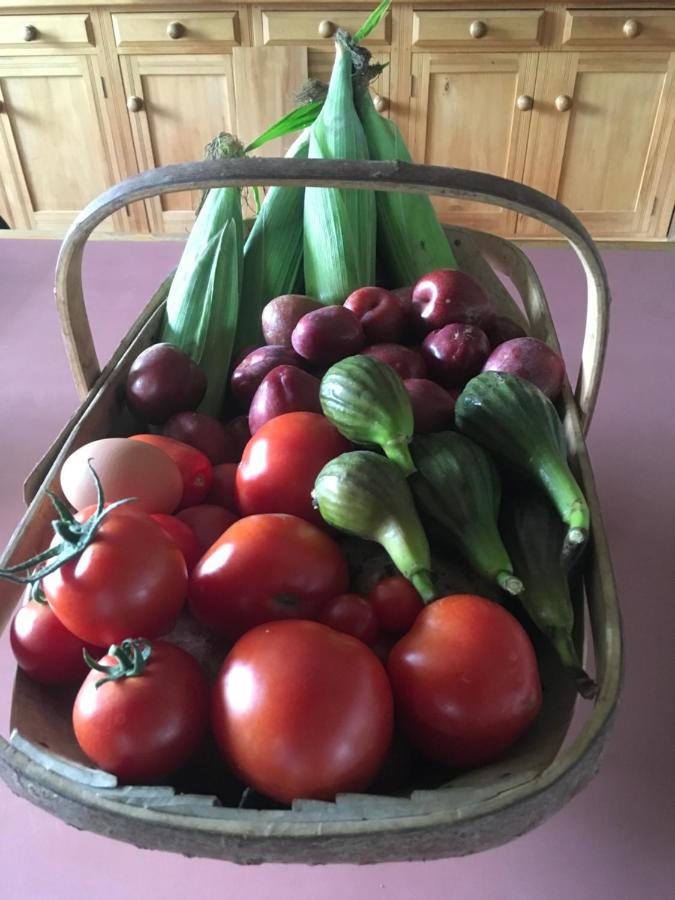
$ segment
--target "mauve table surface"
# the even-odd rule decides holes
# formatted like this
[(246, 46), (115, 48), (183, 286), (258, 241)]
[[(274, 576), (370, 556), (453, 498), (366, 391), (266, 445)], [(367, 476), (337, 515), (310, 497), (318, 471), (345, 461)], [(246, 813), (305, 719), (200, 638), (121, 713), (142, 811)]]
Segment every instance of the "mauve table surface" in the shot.
[[(318, 867), (268, 865), (250, 868), (147, 851), (74, 830), (13, 795), (0, 783), (0, 896), (5, 900), (72, 900), (104, 896), (120, 900), (138, 900), (142, 897), (267, 900), (338, 900), (346, 897), (439, 900), (663, 900), (672, 896), (675, 883), (675, 803), (673, 687), (675, 683), (675, 602), (675, 410), (673, 376), (675, 333), (675, 253), (669, 250), (608, 250), (604, 252), (614, 298), (606, 369), (589, 443), (616, 574), (625, 627), (626, 679), (619, 715), (601, 771), (593, 783), (544, 826), (506, 846), (467, 858), (420, 863)], [(1, 240), (0, 247), (0, 539), (3, 545), (23, 512), (21, 482), (77, 405), (63, 350), (51, 291), (58, 243), (38, 240)], [(85, 288), (99, 354), (105, 359), (180, 254), (180, 242), (90, 242), (85, 259)], [(561, 247), (528, 250), (547, 292), (570, 371), (576, 371), (584, 319), (582, 273), (574, 255)], [(7, 735), (14, 666), (6, 635), (0, 639), (0, 730)]]

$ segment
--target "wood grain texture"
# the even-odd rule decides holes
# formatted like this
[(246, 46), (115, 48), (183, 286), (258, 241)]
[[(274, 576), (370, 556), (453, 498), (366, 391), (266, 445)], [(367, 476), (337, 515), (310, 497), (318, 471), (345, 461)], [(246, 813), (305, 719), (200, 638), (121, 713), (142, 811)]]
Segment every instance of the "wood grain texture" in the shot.
[[(5, 16), (0, 14), (0, 50), (32, 49), (42, 47), (56, 48), (64, 45), (71, 50), (93, 44), (90, 26), (90, 16), (86, 13), (73, 13), (65, 15), (46, 15), (32, 13), (28, 15)], [(36, 29), (36, 37), (27, 43), (24, 39), (24, 30), (29, 25)]]
[[(522, 94), (534, 94), (538, 54), (485, 52), (481, 53), (433, 53), (413, 55), (413, 71), (415, 79), (415, 114), (418, 120), (411, 152), (414, 159), (433, 165), (449, 165), (486, 172), (518, 181), (522, 178), (531, 117), (531, 112), (518, 110), (516, 99)], [(442, 221), (501, 234), (514, 233), (517, 215), (511, 211), (486, 207), (464, 200), (437, 200), (434, 204)]]
[[(625, 10), (579, 9), (570, 9), (566, 13), (563, 41), (564, 47), (578, 49), (600, 46), (615, 49), (622, 47), (659, 47), (672, 48), (675, 44), (675, 9), (663, 10), (634, 8)], [(624, 29), (628, 19), (637, 24), (637, 33), (629, 36)]]
[[(471, 9), (463, 11), (414, 10), (413, 14), (412, 49), (435, 49), (445, 47), (460, 47), (464, 50), (519, 49), (535, 49), (540, 46), (545, 14), (544, 10), (505, 10), (493, 11), (481, 9)], [(472, 27), (479, 23), (483, 26), (484, 34), (479, 38), (472, 36)]]
[[(9, 185), (31, 227), (48, 229), (70, 225), (84, 203), (116, 180), (106, 138), (104, 114), (101, 107), (100, 77), (95, 58), (83, 54), (46, 57), (0, 57), (0, 85), (3, 101), (2, 121), (5, 149), (14, 179)], [(118, 214), (104, 229), (123, 228), (123, 218)]]
[[(113, 13), (112, 20), (116, 44), (120, 53), (168, 52), (175, 53), (215, 52), (238, 45), (240, 40), (239, 15), (238, 11), (206, 12), (195, 12), (185, 9), (166, 12), (124, 13)], [(168, 31), (169, 25), (174, 22), (179, 23), (183, 29), (182, 35), (175, 40), (170, 37)]]
[[(294, 95), (308, 77), (307, 48), (291, 46), (268, 47), (234, 48), (232, 55), (234, 90), (236, 101), (236, 134), (244, 144), (248, 144), (295, 106)], [(255, 151), (257, 155), (272, 157), (283, 157), (297, 135), (292, 134), (272, 141)]]
[[(536, 87), (531, 134), (523, 178), (526, 182), (556, 197), (571, 208), (594, 234), (605, 236), (633, 236), (653, 234), (655, 225), (651, 216), (663, 153), (668, 151), (668, 142), (660, 139), (668, 131), (665, 125), (672, 114), (674, 92), (672, 76), (674, 54), (621, 51), (613, 53), (586, 52), (542, 55)], [(523, 222), (518, 229), (518, 234), (544, 236), (550, 234), (538, 224)], [(569, 111), (559, 112), (554, 100), (561, 95), (573, 98)], [(588, 164), (593, 160), (602, 160), (602, 165)]]

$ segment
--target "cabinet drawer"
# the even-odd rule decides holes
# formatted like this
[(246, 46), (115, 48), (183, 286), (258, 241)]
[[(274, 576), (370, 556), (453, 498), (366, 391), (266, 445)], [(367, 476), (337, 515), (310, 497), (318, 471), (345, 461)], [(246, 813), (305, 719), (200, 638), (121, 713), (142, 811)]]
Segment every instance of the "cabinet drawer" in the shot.
[[(335, 23), (353, 33), (359, 29), (365, 20), (367, 13), (362, 9), (342, 10), (336, 9), (304, 10), (268, 10), (262, 9), (262, 29), (263, 43), (267, 45), (327, 43), (331, 35), (330, 25)], [(367, 40), (368, 46), (381, 46), (390, 44), (390, 30), (391, 18), (388, 12), (370, 34)], [(326, 22), (326, 26), (320, 34), (319, 25)]]
[(0, 16), (0, 48), (9, 48), (13, 49), (63, 46), (70, 50), (79, 47), (90, 46), (94, 44), (89, 14), (55, 15), (37, 15), (29, 12), (24, 15), (12, 16)]
[(599, 46), (654, 46), (675, 47), (675, 9), (654, 10), (636, 9), (607, 10), (587, 9), (567, 10), (563, 38), (563, 45), (569, 48)]
[(515, 49), (535, 48), (541, 45), (543, 24), (545, 15), (544, 10), (494, 10), (485, 9), (470, 11), (413, 10), (413, 24), (412, 47), (421, 49), (460, 46), (464, 49), (493, 49), (500, 47)]
[(112, 15), (113, 29), (117, 46), (121, 52), (150, 52), (154, 50), (193, 53), (202, 49), (211, 51), (225, 47), (238, 45), (240, 41), (238, 12), (234, 11), (217, 12), (179, 12), (121, 13)]

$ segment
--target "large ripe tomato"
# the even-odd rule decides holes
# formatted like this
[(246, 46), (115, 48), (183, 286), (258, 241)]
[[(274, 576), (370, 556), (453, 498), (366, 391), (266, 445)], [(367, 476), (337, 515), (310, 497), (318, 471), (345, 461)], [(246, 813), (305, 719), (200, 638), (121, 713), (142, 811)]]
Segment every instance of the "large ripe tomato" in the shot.
[(451, 766), (462, 767), (480, 766), (496, 759), (522, 734), (539, 712), (542, 700), (540, 681), (534, 649), (524, 629), (511, 614), (492, 601), (474, 595), (453, 595), (434, 601), (419, 613), (412, 628), (391, 650), (387, 666), (395, 699), (397, 718), (411, 742), (429, 758)]
[(292, 412), (271, 419), (260, 428), (247, 444), (237, 471), (236, 482), (237, 503), (242, 515), (279, 512), (296, 515), (316, 524), (323, 524), (322, 516), (312, 505), (311, 495), (317, 475), (327, 462), (350, 449), (351, 445), (323, 415), (309, 412)]
[(10, 630), (10, 643), (18, 666), (33, 679), (42, 683), (53, 684), (65, 684), (81, 682), (89, 670), (82, 655), (84, 646), (92, 654), (101, 652), (91, 645), (87, 645), (64, 627), (47, 603), (30, 600), (20, 607), (13, 618)]
[(365, 790), (382, 765), (392, 738), (393, 713), (391, 691), (384, 668), (372, 652), (359, 640), (320, 624), (307, 621), (271, 622), (251, 630), (233, 646), (218, 674), (212, 700), (212, 725), (219, 747), (232, 768), (248, 784), (268, 796), (289, 805), (296, 798), (332, 800), (338, 792)]
[[(131, 635), (142, 635), (148, 638), (159, 636), (171, 629), (184, 603), (187, 590), (187, 573), (185, 561), (179, 547), (149, 515), (126, 505), (114, 510), (103, 519), (92, 541), (80, 555), (44, 577), (41, 583), (48, 603), (63, 625), (82, 640), (97, 646), (106, 646), (120, 641)], [(88, 506), (74, 517), (81, 523), (86, 522), (95, 510)], [(61, 539), (56, 537), (51, 545), (59, 543)]]
[[(209, 685), (197, 661), (186, 650), (159, 639), (152, 643), (148, 660), (140, 674), (97, 685), (105, 676), (93, 669), (86, 678), (77, 695), (73, 710), (73, 726), (78, 743), (86, 755), (99, 767), (116, 775), (120, 781), (127, 783), (154, 782), (171, 774), (186, 762), (201, 741), (208, 727), (210, 694)], [(112, 667), (117, 662), (113, 656), (107, 655), (98, 662)]]
[(189, 607), (195, 617), (221, 635), (234, 640), (256, 625), (273, 620), (289, 618), (316, 618), (323, 603), (346, 590), (348, 583), (347, 563), (336, 543), (317, 527), (295, 516), (279, 514), (266, 514), (246, 517), (234, 523), (204, 555), (191, 575), (188, 593)]

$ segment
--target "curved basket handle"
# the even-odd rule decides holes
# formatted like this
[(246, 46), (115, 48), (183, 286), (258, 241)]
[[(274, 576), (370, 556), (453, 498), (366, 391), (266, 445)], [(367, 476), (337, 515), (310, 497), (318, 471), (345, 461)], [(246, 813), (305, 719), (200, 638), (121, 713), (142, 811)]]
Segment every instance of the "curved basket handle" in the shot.
[(605, 268), (597, 249), (585, 228), (567, 208), (552, 198), (525, 185), (496, 176), (465, 170), (400, 162), (276, 159), (252, 158), (179, 164), (147, 171), (109, 189), (86, 207), (71, 226), (64, 239), (57, 262), (55, 292), (68, 358), (79, 393), (84, 397), (99, 377), (100, 371), (83, 299), (81, 269), (84, 246), (93, 229), (114, 212), (129, 203), (163, 193), (227, 186), (269, 185), (342, 187), (420, 193), (466, 199), (500, 206), (532, 217), (559, 231), (568, 241), (580, 259), (587, 280), (587, 316), (580, 369), (575, 391), (582, 427), (587, 430), (597, 398), (606, 349), (610, 298)]

